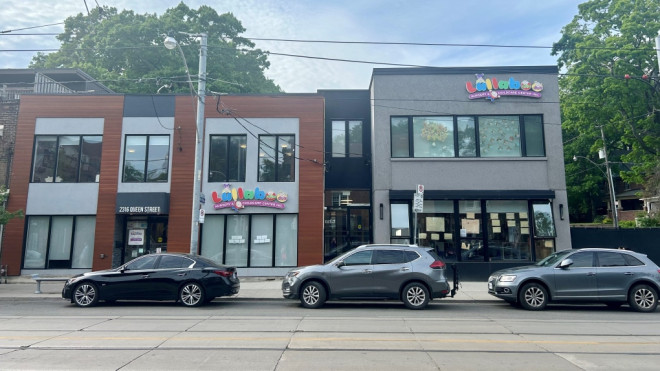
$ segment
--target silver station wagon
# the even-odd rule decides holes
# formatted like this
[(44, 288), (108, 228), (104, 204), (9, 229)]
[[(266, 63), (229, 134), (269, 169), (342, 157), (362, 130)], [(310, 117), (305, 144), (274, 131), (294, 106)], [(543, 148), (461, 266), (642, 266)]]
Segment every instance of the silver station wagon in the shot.
[(549, 302), (599, 302), (615, 308), (627, 303), (636, 311), (645, 312), (654, 312), (658, 304), (658, 294), (660, 290), (660, 268), (645, 255), (626, 250), (612, 249), (581, 249), (559, 251), (533, 265), (511, 268), (495, 272), (488, 278), (488, 293), (529, 310), (543, 310)]
[(457, 286), (457, 275), (454, 275), (454, 289), (451, 290), (446, 276), (446, 265), (432, 249), (410, 245), (364, 245), (337, 257), (324, 265), (317, 265), (292, 269), (285, 277), (282, 284), (283, 297), (291, 299), (299, 299), (304, 308), (317, 308), (322, 306), (326, 300), (339, 299), (386, 299), (401, 300), (409, 309), (421, 309), (427, 306), (430, 300), (454, 294)]

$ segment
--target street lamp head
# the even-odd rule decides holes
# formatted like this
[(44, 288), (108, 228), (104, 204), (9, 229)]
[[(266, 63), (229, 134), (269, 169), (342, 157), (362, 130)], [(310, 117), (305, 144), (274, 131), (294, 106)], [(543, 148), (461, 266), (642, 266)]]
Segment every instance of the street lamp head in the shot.
[(164, 45), (167, 49), (171, 50), (177, 47), (177, 43), (176, 39), (171, 36), (167, 36), (164, 41)]
[(575, 154), (573, 157), (573, 161), (577, 161), (577, 157)]

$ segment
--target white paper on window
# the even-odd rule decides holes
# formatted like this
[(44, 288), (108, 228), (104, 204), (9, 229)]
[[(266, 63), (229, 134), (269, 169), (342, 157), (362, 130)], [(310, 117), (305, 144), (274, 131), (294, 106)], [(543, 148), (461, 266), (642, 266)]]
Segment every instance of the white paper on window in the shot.
[(249, 240), (248, 242), (249, 222), (249, 215), (232, 215), (227, 217), (226, 249), (225, 258), (225, 264), (240, 267), (246, 267), (247, 263)]

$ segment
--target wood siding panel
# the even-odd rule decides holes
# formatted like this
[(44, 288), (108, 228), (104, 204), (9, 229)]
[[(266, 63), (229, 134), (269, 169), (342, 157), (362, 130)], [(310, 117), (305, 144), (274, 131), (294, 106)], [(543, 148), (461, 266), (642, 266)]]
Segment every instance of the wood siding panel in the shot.
[[(11, 195), (8, 201), (8, 210), (26, 209), (31, 167), (36, 119), (40, 117), (53, 118), (104, 118), (103, 152), (102, 157), (95, 237), (95, 247), (93, 269), (111, 268), (112, 247), (115, 219), (115, 209), (121, 128), (123, 111), (123, 96), (25, 96), (21, 97), (16, 136), (15, 154), (11, 177)], [(9, 275), (19, 275), (22, 260), (25, 226), (25, 219), (15, 219), (6, 224), (1, 263), (9, 265)], [(101, 252), (106, 255), (106, 259), (100, 259)]]

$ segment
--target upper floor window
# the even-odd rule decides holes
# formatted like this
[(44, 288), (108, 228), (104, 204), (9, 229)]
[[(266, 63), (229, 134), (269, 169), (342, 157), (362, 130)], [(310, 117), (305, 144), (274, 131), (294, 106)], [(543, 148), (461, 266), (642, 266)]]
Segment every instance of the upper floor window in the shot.
[(35, 141), (33, 159), (32, 182), (97, 182), (100, 170), (102, 147), (102, 136), (60, 135), (62, 136), (37, 135)]
[(291, 182), (295, 181), (295, 135), (259, 135), (259, 168), (258, 181), (263, 182)]
[(451, 116), (391, 117), (391, 149), (392, 157), (399, 158), (415, 157), (420, 158), (447, 157), (524, 157), (545, 156), (542, 119), (540, 115), (514, 115), (510, 116)]
[(168, 178), (169, 160), (169, 136), (165, 135), (127, 135), (125, 143), (123, 177), (122, 182), (167, 182)]
[(332, 157), (363, 157), (362, 133), (363, 127), (362, 121), (345, 121), (332, 121)]
[(247, 135), (212, 135), (210, 138), (209, 161), (209, 182), (244, 182), (245, 178), (247, 142)]

